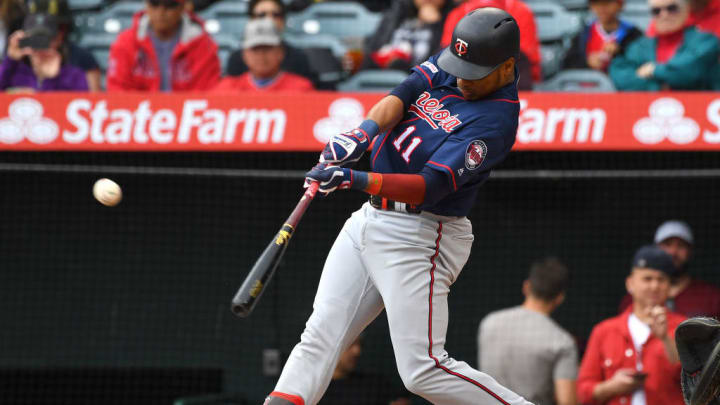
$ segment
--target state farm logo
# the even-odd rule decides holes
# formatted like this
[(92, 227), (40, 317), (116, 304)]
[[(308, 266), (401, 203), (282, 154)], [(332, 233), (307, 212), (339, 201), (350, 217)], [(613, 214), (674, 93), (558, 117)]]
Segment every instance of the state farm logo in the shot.
[(586, 143), (601, 144), (604, 139), (605, 130), (607, 123), (607, 113), (601, 108), (554, 108), (544, 109), (531, 107), (527, 99), (521, 99), (517, 141), (523, 144), (551, 144), (557, 142), (568, 144), (582, 144)]
[(633, 135), (640, 142), (644, 144), (656, 144), (661, 142), (666, 139), (676, 144), (689, 144), (696, 140), (700, 134), (700, 127), (692, 118), (684, 117), (685, 109), (681, 102), (673, 98), (666, 97), (655, 100), (649, 107), (649, 117), (643, 118), (636, 122), (633, 128)]
[(351, 98), (341, 98), (332, 102), (328, 109), (329, 116), (321, 119), (316, 122), (313, 127), (313, 136), (320, 142), (324, 144), (334, 135), (354, 129), (361, 124), (364, 118), (364, 106), (358, 100)]
[(8, 112), (9, 118), (0, 119), (0, 142), (7, 144), (14, 144), (26, 139), (37, 144), (46, 144), (55, 140), (60, 132), (58, 125), (53, 120), (43, 117), (43, 108), (42, 104), (35, 100), (30, 98), (20, 98), (15, 100), (9, 105)]

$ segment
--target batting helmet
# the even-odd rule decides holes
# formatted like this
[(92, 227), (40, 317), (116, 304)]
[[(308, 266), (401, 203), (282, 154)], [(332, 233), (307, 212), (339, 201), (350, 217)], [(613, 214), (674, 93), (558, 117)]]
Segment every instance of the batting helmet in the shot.
[(439, 66), (447, 72), (459, 78), (470, 80), (482, 79), (491, 73), (510, 57), (517, 57), (519, 50), (520, 33), (517, 23), (513, 17), (505, 11), (497, 8), (487, 7), (475, 10), (468, 14), (460, 20), (454, 29), (450, 46), (443, 51), (438, 60)]

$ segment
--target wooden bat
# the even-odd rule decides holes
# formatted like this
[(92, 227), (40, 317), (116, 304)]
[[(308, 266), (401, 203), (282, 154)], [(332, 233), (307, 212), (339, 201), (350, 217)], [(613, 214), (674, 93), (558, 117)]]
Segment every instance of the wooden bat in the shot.
[(258, 302), (262, 294), (266, 288), (283, 256), (294, 231), (314, 197), (320, 183), (312, 182), (273, 240), (269, 244), (257, 260), (232, 300), (231, 310), (234, 314), (243, 318), (248, 317)]

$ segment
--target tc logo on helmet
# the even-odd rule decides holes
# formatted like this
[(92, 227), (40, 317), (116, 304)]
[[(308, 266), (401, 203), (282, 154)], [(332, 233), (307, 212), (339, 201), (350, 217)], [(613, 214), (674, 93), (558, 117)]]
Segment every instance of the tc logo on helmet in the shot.
[(468, 43), (457, 37), (455, 45), (455, 49), (458, 55), (458, 56), (462, 56), (466, 54), (467, 53)]

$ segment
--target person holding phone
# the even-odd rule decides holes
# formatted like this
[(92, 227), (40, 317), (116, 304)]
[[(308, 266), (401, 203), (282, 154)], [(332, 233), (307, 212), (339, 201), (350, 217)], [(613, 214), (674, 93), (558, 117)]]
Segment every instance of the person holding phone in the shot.
[(656, 245), (647, 245), (637, 251), (632, 262), (632, 269), (626, 280), (626, 289), (633, 299), (633, 303), (624, 313), (599, 323), (592, 331), (580, 368), (577, 385), (578, 397), (582, 404), (635, 405), (675, 405), (684, 403), (680, 382), (681, 367), (674, 339), (675, 328), (685, 319), (682, 315), (669, 311), (665, 306), (670, 287), (670, 276), (676, 270), (671, 256)]
[(15, 31), (8, 39), (7, 54), (0, 65), (0, 89), (7, 91), (21, 92), (52, 91), (88, 91), (88, 85), (84, 71), (78, 67), (68, 63), (68, 51), (58, 30), (58, 22), (56, 16), (43, 13), (36, 13), (27, 15), (24, 21), (22, 30)]

